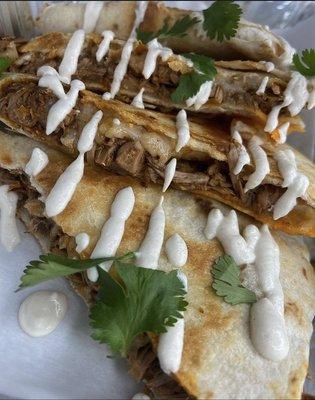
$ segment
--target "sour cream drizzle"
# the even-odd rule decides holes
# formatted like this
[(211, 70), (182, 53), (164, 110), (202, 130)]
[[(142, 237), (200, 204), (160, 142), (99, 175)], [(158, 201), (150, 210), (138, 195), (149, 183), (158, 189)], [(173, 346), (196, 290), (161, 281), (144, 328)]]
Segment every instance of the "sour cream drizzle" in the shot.
[(38, 86), (48, 88), (53, 91), (54, 94), (59, 98), (65, 98), (66, 96), (62, 83), (60, 81), (60, 77), (58, 73), (53, 67), (49, 66), (41, 66), (37, 71), (37, 75), (41, 77), (38, 82)]
[(311, 91), (310, 91), (308, 100), (307, 109), (310, 110), (315, 107), (315, 78), (312, 78), (307, 81), (311, 84)]
[(103, 5), (103, 1), (89, 1), (86, 3), (84, 15), (83, 29), (86, 33), (90, 33), (94, 31), (102, 9)]
[[(133, 211), (135, 200), (133, 189), (129, 186), (119, 191), (116, 196), (111, 206), (110, 216), (103, 226), (100, 237), (91, 255), (91, 258), (111, 257), (115, 255), (123, 236), (125, 227), (125, 223)], [(93, 282), (97, 281), (98, 277), (98, 270), (94, 267), (88, 270), (87, 273), (88, 278)], [(108, 271), (113, 262), (108, 261), (100, 264), (100, 267), (106, 271)]]
[(79, 91), (85, 89), (84, 83), (79, 80), (73, 80), (70, 85), (70, 89), (67, 93), (65, 98), (60, 98), (50, 109), (47, 117), (46, 130), (46, 134), (49, 135), (55, 131), (59, 125), (72, 110), (76, 103), (78, 97)]
[(83, 251), (88, 247), (90, 240), (90, 238), (88, 234), (84, 232), (80, 233), (75, 236), (76, 245), (76, 249), (75, 249), (77, 253), (81, 253)]
[(277, 162), (278, 168), (283, 178), (282, 188), (283, 187), (288, 187), (293, 181), (296, 176), (297, 172), (297, 168), (295, 159), (295, 155), (291, 149), (287, 149), (285, 150), (279, 150), (275, 155), (275, 159)]
[(18, 317), (20, 326), (24, 332), (33, 337), (40, 337), (48, 335), (55, 330), (66, 314), (67, 308), (67, 298), (63, 293), (50, 291), (38, 291), (28, 296), (22, 303), (19, 310)]
[(174, 177), (176, 170), (177, 161), (176, 158), (172, 158), (166, 166), (164, 176), (164, 183), (162, 191), (163, 193), (167, 190), (171, 183)]
[(267, 225), (263, 225), (260, 231), (260, 236), (255, 248), (256, 256), (255, 265), (259, 279), (259, 283), (263, 292), (264, 297), (259, 300), (251, 307), (250, 318), (250, 328), (252, 341), (257, 351), (264, 357), (273, 361), (280, 361), (286, 357), (288, 353), (289, 347), (284, 318), (284, 297), (283, 292), (279, 278), (280, 269), (279, 248), (270, 233)]
[(9, 190), (9, 185), (2, 185), (0, 188), (0, 237), (2, 245), (10, 252), (20, 243), (20, 236), (17, 228), (16, 221), (16, 210), (18, 198), (17, 194)]
[(97, 111), (90, 120), (84, 127), (80, 136), (77, 147), (79, 152), (78, 156), (66, 169), (60, 176), (51, 190), (45, 201), (45, 210), (48, 217), (52, 217), (61, 213), (66, 207), (70, 201), (77, 187), (83, 176), (84, 170), (84, 154), (92, 148), (94, 139), (97, 132), (98, 125), (103, 115), (101, 111)]
[(161, 250), (163, 244), (165, 224), (165, 215), (164, 210), (162, 205), (163, 201), (163, 197), (162, 196), (160, 202), (158, 205), (153, 211), (150, 218), (149, 223), (148, 229), (144, 238), (138, 250), (137, 255), (136, 265), (142, 267), (153, 269), (156, 269), (158, 266), (158, 262)]
[(249, 190), (254, 188), (258, 186), (262, 182), (265, 177), (270, 171), (269, 163), (266, 152), (262, 149), (261, 145), (262, 143), (261, 139), (255, 136), (250, 139), (248, 144), (248, 148), (253, 158), (255, 166), (255, 170), (249, 177), (244, 189), (245, 193)]
[[(183, 348), (184, 342), (184, 329), (185, 323), (184, 318), (180, 318), (182, 319), (178, 319), (174, 326), (168, 327), (167, 332), (160, 335), (159, 340), (157, 351), (158, 356), (161, 369), (167, 374), (175, 373), (179, 370), (181, 362)], [(185, 291), (187, 292), (187, 278), (185, 274), (179, 271), (178, 273), (178, 277), (182, 282), (184, 286)]]
[(221, 243), (226, 253), (233, 257), (237, 265), (240, 265), (250, 263), (254, 261), (255, 257), (252, 246), (249, 246), (245, 239), (240, 235), (237, 215), (235, 211), (231, 210), (225, 217), (219, 209), (212, 209), (209, 213), (206, 226), (204, 232), (205, 236), (208, 240), (212, 240), (216, 236)]
[(162, 61), (167, 61), (169, 57), (173, 54), (172, 50), (170, 48), (164, 47), (158, 42), (157, 38), (156, 38), (152, 40), (147, 44), (148, 50), (145, 60), (143, 70), (143, 75), (145, 79), (149, 79), (155, 70), (157, 61), (157, 58), (160, 56), (162, 59)]
[(135, 107), (140, 109), (144, 109), (145, 107), (143, 103), (143, 96), (144, 88), (141, 88), (137, 95), (134, 97), (131, 103), (131, 105)]
[(237, 143), (238, 143), (238, 147), (237, 148), (233, 147), (231, 148), (230, 152), (236, 152), (237, 161), (233, 170), (233, 174), (238, 175), (242, 170), (245, 165), (250, 164), (250, 158), (245, 146), (243, 144), (242, 138), (239, 132), (234, 128), (231, 132), (232, 139)]
[(273, 71), (275, 67), (275, 66), (272, 62), (260, 61), (260, 63), (264, 64), (266, 68), (266, 71), (269, 72)]
[(177, 115), (176, 118), (177, 138), (177, 142), (175, 150), (178, 152), (189, 142), (190, 136), (189, 124), (187, 119), (187, 115), (185, 110), (180, 110)]
[(185, 265), (187, 261), (188, 255), (187, 245), (186, 244), (184, 240), (179, 234), (175, 233), (166, 241), (165, 245), (165, 249), (167, 257), (170, 263), (176, 267), (181, 267)]
[(114, 32), (110, 31), (111, 30), (106, 30), (102, 32), (103, 39), (98, 48), (96, 54), (96, 58), (97, 62), (100, 62), (107, 53), (108, 52), (111, 41), (113, 40), (115, 35)]
[(201, 85), (196, 95), (191, 97), (186, 100), (186, 104), (189, 108), (193, 106), (195, 110), (199, 110), (201, 106), (207, 102), (210, 96), (212, 88), (213, 82), (214, 81), (207, 81)]
[(30, 176), (34, 177), (40, 173), (47, 165), (49, 161), (47, 154), (45, 152), (38, 148), (34, 148), (33, 150), (30, 158), (24, 169), (25, 172)]
[(256, 90), (256, 94), (261, 95), (259, 94), (264, 94), (268, 83), (269, 77), (267, 76), (265, 76), (262, 80), (260, 85), (257, 91)]
[(284, 92), (284, 100), (280, 105), (274, 106), (268, 116), (267, 121), (265, 128), (265, 131), (270, 133), (276, 129), (278, 124), (278, 119), (281, 109), (287, 106), (290, 112), (291, 116), (297, 115), (302, 109), (305, 105), (309, 97), (309, 94), (307, 88), (307, 80), (299, 72), (295, 71), (291, 73), (291, 78)]
[(286, 142), (286, 141), (288, 130), (290, 126), (290, 122), (287, 122), (279, 126), (278, 130), (279, 134), (279, 138), (278, 142), (281, 143), (281, 144)]
[[(138, 1), (136, 11), (135, 10), (136, 16), (135, 21), (131, 33), (122, 50), (121, 57), (120, 61), (115, 70), (110, 92), (110, 98), (114, 98), (120, 89), (121, 83), (126, 73), (135, 40), (136, 34), (136, 30), (143, 20), (146, 10), (148, 3), (145, 1)], [(106, 94), (107, 98), (109, 96), (105, 93), (103, 96), (103, 98)]]

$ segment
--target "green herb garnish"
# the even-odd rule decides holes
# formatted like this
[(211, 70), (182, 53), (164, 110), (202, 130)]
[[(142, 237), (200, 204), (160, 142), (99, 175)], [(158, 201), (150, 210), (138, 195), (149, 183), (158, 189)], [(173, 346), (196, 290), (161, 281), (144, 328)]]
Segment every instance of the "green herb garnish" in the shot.
[(179, 84), (176, 89), (171, 95), (172, 101), (176, 103), (180, 103), (197, 94), (202, 84), (208, 81), (212, 81), (217, 72), (212, 59), (205, 56), (192, 53), (186, 53), (181, 55), (192, 61), (195, 71), (185, 74), (181, 75), (179, 80)]
[(181, 312), (186, 309), (187, 303), (184, 299), (185, 291), (182, 283), (177, 276), (176, 270), (168, 273), (161, 271), (137, 267), (133, 265), (125, 266), (121, 265), (114, 267), (120, 281), (114, 280), (110, 274), (103, 272), (100, 279), (101, 289), (99, 295), (99, 299), (91, 311), (91, 325), (93, 329), (92, 337), (102, 343), (107, 343), (113, 352), (125, 356), (135, 336), (144, 332), (153, 332), (157, 334), (166, 332), (168, 326), (173, 326), (177, 320), (182, 317)]
[(136, 31), (137, 35), (137, 39), (145, 44), (154, 39), (154, 38), (163, 39), (169, 37), (183, 37), (187, 35), (187, 30), (194, 25), (199, 22), (198, 18), (194, 17), (193, 18), (187, 15), (182, 18), (176, 21), (173, 26), (169, 27), (167, 20), (161, 29), (156, 32), (150, 31), (145, 32), (140, 30), (140, 27)]
[(214, 266), (211, 271), (213, 278), (212, 288), (213, 288), (218, 296), (223, 297), (226, 302), (232, 305), (243, 303), (253, 303), (257, 301), (255, 293), (244, 287), (241, 283), (239, 277), (240, 271), (233, 258), (229, 255), (225, 255), (218, 258), (215, 262)]
[(9, 58), (1, 57), (0, 58), (0, 76), (3, 72), (7, 71), (6, 70), (10, 65), (11, 64), (11, 60)]
[(207, 34), (210, 39), (215, 39), (220, 42), (227, 40), (235, 36), (238, 26), (242, 10), (239, 5), (232, 1), (224, 0), (225, 1), (219, 0), (221, 1), (216, 1), (207, 9), (203, 11), (204, 20), (203, 27)]
[(21, 283), (18, 290), (36, 285), (45, 281), (59, 277), (63, 277), (87, 270), (89, 268), (97, 266), (103, 262), (112, 260), (117, 263), (125, 263), (130, 261), (134, 261), (135, 257), (134, 253), (130, 252), (120, 257), (110, 257), (95, 259), (80, 260), (72, 259), (59, 255), (49, 253), (45, 255), (41, 255), (39, 260), (31, 261), (24, 271), (24, 274), (21, 278)]
[(144, 332), (159, 334), (167, 331), (167, 326), (173, 326), (179, 318), (183, 318), (182, 312), (186, 309), (187, 303), (184, 298), (186, 292), (182, 282), (177, 275), (177, 271), (165, 272), (135, 266), (135, 253), (131, 252), (119, 257), (109, 257), (96, 259), (80, 260), (69, 259), (63, 256), (49, 254), (40, 256), (40, 260), (33, 261), (27, 266), (21, 279), (20, 289), (33, 286), (37, 284), (54, 278), (68, 276), (98, 265), (102, 262), (112, 260), (113, 264), (109, 273), (98, 267), (99, 277), (97, 283), (99, 287), (98, 298), (91, 310), (90, 323), (93, 330), (92, 335), (94, 339), (107, 344), (113, 353), (125, 356), (135, 336)]
[(299, 72), (306, 77), (310, 77), (315, 76), (315, 50), (313, 49), (306, 49), (302, 51), (302, 55), (301, 57), (298, 53), (294, 54), (293, 59), (294, 69), (295, 69)]

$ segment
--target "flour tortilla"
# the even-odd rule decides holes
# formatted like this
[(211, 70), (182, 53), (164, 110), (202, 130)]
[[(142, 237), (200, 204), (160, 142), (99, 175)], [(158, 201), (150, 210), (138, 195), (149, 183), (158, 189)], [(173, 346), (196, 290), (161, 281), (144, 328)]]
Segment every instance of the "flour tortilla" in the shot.
[[(272, 231), (273, 236), (279, 245), (281, 266), (280, 279), (284, 291), (285, 305), (285, 318), (290, 346), (288, 357), (279, 363), (269, 361), (261, 357), (253, 347), (249, 335), (249, 305), (231, 306), (215, 295), (211, 287), (211, 268), (215, 259), (222, 254), (222, 248), (217, 240), (207, 241), (203, 235), (208, 209), (213, 206), (218, 207), (227, 212), (228, 208), (217, 202), (201, 203), (189, 194), (169, 189), (165, 195), (164, 206), (166, 218), (165, 240), (175, 232), (180, 234), (187, 243), (189, 255), (187, 264), (181, 269), (188, 277), (188, 308), (185, 314), (185, 341), (181, 369), (172, 377), (180, 383), (191, 396), (202, 399), (272, 399), (276, 398), (295, 399), (300, 398), (305, 377), (307, 372), (309, 352), (309, 342), (312, 330), (312, 320), (315, 309), (315, 278), (313, 269), (309, 262), (308, 253), (304, 245), (299, 241), (280, 232)], [(84, 176), (65, 211), (52, 219), (62, 232), (72, 238), (80, 232), (87, 232), (90, 237), (90, 246), (83, 252), (83, 257), (89, 256), (100, 234), (101, 229), (109, 214), (111, 204), (117, 191), (127, 186), (132, 186), (136, 199), (134, 210), (127, 222), (122, 242), (118, 250), (118, 254), (137, 249), (146, 231), (150, 214), (160, 199), (161, 192), (159, 187), (151, 185), (145, 188), (134, 180), (86, 166)], [(38, 146), (48, 154), (49, 164), (28, 186), (34, 188), (45, 198), (56, 180), (71, 160), (68, 156), (25, 137), (0, 133), (0, 171), (15, 175), (19, 175), (27, 162), (34, 147)], [(89, 303), (91, 301), (93, 288), (74, 276), (73, 283)], [(173, 267), (168, 263), (163, 249), (158, 268), (167, 271)], [(238, 213), (241, 229), (252, 220)]]
[[(99, 125), (95, 146), (87, 158), (93, 165), (98, 151), (102, 151), (104, 143), (108, 139), (139, 142), (149, 156), (147, 163), (154, 164), (152, 169), (160, 175), (156, 178), (150, 177), (150, 181), (164, 183), (161, 179), (164, 175), (165, 165), (173, 156), (188, 163), (209, 164), (215, 161), (227, 164), (231, 144), (229, 123), (225, 124), (221, 121), (210, 120), (206, 122), (195, 119), (189, 122), (191, 138), (188, 144), (179, 153), (175, 152), (177, 137), (175, 116), (147, 110), (141, 110), (118, 101), (104, 101), (100, 96), (88, 91), (81, 92), (75, 109), (57, 131), (48, 137), (45, 133), (46, 120), (49, 108), (57, 99), (50, 91), (38, 87), (36, 77), (23, 75), (12, 75), (0, 81), (0, 120), (14, 130), (65, 151), (73, 156), (77, 155), (76, 144), (83, 127), (97, 110), (103, 110), (103, 118)], [(269, 206), (260, 207), (252, 198), (245, 198), (219, 183), (197, 186), (174, 179), (174, 185), (181, 189), (193, 191), (206, 198), (213, 198), (250, 215), (259, 221), (267, 223), (273, 228), (282, 230), (288, 233), (315, 237), (315, 175), (313, 163), (294, 150), (299, 170), (309, 178), (310, 183), (305, 199), (298, 199), (298, 204), (288, 215), (278, 220), (273, 220)], [(282, 179), (274, 157), (279, 148), (265, 139), (263, 146), (268, 155), (271, 170), (260, 186), (263, 190), (263, 185), (271, 185), (275, 190), (282, 186)], [(254, 124), (242, 133), (245, 144), (254, 133), (259, 134), (259, 128)], [(245, 182), (254, 169), (253, 165), (245, 167), (239, 176)], [(116, 126), (113, 122), (114, 117), (120, 119), (120, 125)], [(146, 176), (142, 175), (138, 177), (146, 182)], [(250, 196), (259, 194), (251, 190)], [(129, 174), (128, 169), (122, 172)], [(288, 149), (284, 144), (281, 148)]]
[[(249, 22), (242, 19), (235, 37), (221, 43), (206, 36), (200, 26), (193, 26), (184, 38), (171, 38), (165, 43), (178, 52), (194, 52), (207, 55), (220, 60), (229, 59), (242, 59), (271, 61), (277, 65), (290, 64), (294, 51), (286, 41), (261, 25)], [(40, 14), (37, 23), (39, 30), (44, 33), (53, 32), (61, 32), (70, 33), (82, 27), (85, 8), (84, 4), (63, 3), (54, 4), (44, 8)], [(136, 1), (123, 1), (117, 2), (111, 1), (104, 4), (95, 30), (96, 34), (106, 30), (113, 30), (118, 38), (126, 40), (129, 36), (134, 22)], [(139, 29), (146, 31), (158, 31), (167, 19), (171, 26), (176, 20), (188, 15), (202, 19), (201, 13), (166, 7), (160, 2), (149, 2), (144, 20)]]

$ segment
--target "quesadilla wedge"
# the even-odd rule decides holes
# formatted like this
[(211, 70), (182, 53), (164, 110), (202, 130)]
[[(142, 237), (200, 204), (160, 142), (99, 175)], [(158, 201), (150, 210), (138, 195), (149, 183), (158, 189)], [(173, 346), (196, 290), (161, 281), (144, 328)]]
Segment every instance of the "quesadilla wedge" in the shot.
[[(307, 370), (310, 340), (314, 310), (314, 292), (315, 278), (313, 269), (309, 262), (306, 248), (297, 240), (282, 233), (271, 231), (280, 249), (280, 278), (284, 293), (285, 305), (285, 321), (289, 342), (289, 352), (286, 358), (280, 362), (268, 361), (257, 353), (249, 337), (249, 305), (231, 306), (215, 294), (211, 287), (211, 270), (215, 261), (222, 253), (222, 247), (216, 239), (206, 240), (203, 234), (208, 210), (212, 207), (218, 207), (227, 213), (227, 208), (216, 202), (209, 201), (206, 206), (189, 194), (170, 190), (165, 194), (164, 207), (166, 216), (165, 239), (177, 231), (184, 239), (188, 248), (188, 262), (181, 269), (188, 277), (187, 309), (184, 318), (185, 323), (184, 346), (180, 370), (169, 377), (161, 371), (156, 355), (157, 337), (142, 335), (136, 339), (128, 354), (132, 372), (145, 382), (149, 394), (154, 398), (220, 398), (241, 399), (278, 398), (295, 399), (300, 397)], [(44, 215), (42, 203), (61, 173), (72, 161), (69, 156), (22, 136), (0, 133), (0, 182), (9, 186), (18, 196), (18, 215), (25, 223), (29, 231), (40, 240), (44, 250), (73, 257), (88, 257), (96, 243), (104, 223), (110, 215), (110, 208), (117, 191), (131, 185), (135, 195), (135, 206), (126, 223), (123, 238), (118, 250), (118, 254), (137, 249), (146, 231), (150, 215), (160, 198), (160, 188), (155, 185), (144, 187), (130, 178), (112, 174), (100, 169), (86, 166), (84, 175), (68, 207), (58, 217), (48, 218)], [(87, 280), (85, 273), (73, 275), (70, 280), (76, 291), (83, 296), (89, 305), (93, 305), (98, 287)], [(34, 148), (38, 147), (48, 155), (49, 163), (38, 175), (29, 179), (24, 170)], [(80, 255), (75, 252), (75, 235), (84, 231), (90, 236), (90, 245)], [(173, 268), (162, 251), (158, 268), (167, 271)], [(238, 219), (242, 229), (252, 220), (238, 213)]]
[[(230, 39), (223, 42), (210, 39), (202, 28), (202, 13), (167, 7), (160, 2), (149, 2), (144, 19), (139, 28), (145, 31), (159, 31), (167, 20), (171, 25), (177, 20), (186, 16), (197, 17), (201, 22), (189, 29), (185, 37), (170, 38), (165, 43), (178, 52), (188, 52), (192, 51), (219, 59), (235, 59), (264, 60), (273, 62), (277, 65), (290, 64), (294, 51), (286, 41), (263, 26), (241, 19), (236, 35)], [(51, 32), (58, 32), (71, 33), (83, 25), (85, 5), (72, 3), (66, 4), (52, 4), (45, 8), (39, 16), (37, 23), (38, 29), (44, 33)], [(122, 1), (118, 2), (110, 1), (103, 5), (95, 30), (99, 34), (106, 30), (112, 30), (119, 39), (127, 39), (132, 29), (137, 2)]]
[[(252, 161), (237, 176), (232, 172), (235, 165), (233, 151), (238, 153), (239, 145), (231, 140), (230, 132), (231, 128), (229, 121), (211, 120), (201, 123), (189, 121), (190, 140), (179, 152), (175, 151), (177, 136), (175, 117), (148, 110), (142, 110), (115, 100), (103, 101), (100, 96), (88, 91), (82, 91), (74, 108), (53, 134), (47, 136), (45, 132), (48, 110), (58, 100), (51, 90), (37, 86), (37, 78), (25, 75), (12, 75), (0, 81), (0, 120), (14, 130), (65, 151), (74, 156), (77, 155), (76, 144), (83, 127), (91, 118), (96, 111), (101, 110), (103, 113), (92, 150), (87, 153), (88, 162), (123, 175), (130, 175), (146, 183), (150, 182), (162, 184), (165, 176), (166, 165), (173, 157), (177, 157), (177, 165), (173, 183), (173, 187), (194, 192), (206, 198), (210, 197), (223, 202), (275, 228), (292, 234), (315, 235), (315, 180), (313, 164), (294, 149), (298, 170), (308, 178), (309, 186), (303, 198), (299, 198), (295, 207), (288, 215), (274, 221), (272, 214), (275, 204), (287, 189), (282, 187), (283, 179), (277, 167), (276, 154), (279, 149), (290, 149), (285, 145), (276, 148), (272, 142), (263, 141), (262, 147), (267, 156), (270, 170), (261, 183), (245, 193), (244, 188), (255, 168)], [(246, 147), (253, 135), (259, 134), (259, 128), (242, 124), (242, 135)]]
[[(199, 113), (211, 116), (216, 115), (243, 116), (252, 118), (265, 126), (267, 120), (267, 116), (274, 107), (283, 101), (283, 93), (287, 86), (290, 79), (290, 73), (276, 69), (268, 73), (266, 64), (253, 61), (217, 61), (214, 63), (217, 73), (214, 78), (210, 98), (198, 109)], [(177, 88), (181, 76), (193, 71), (193, 67), (187, 65), (188, 60), (173, 54), (166, 62), (159, 57), (154, 71), (148, 80), (143, 77), (144, 65), (148, 49), (146, 45), (136, 41), (129, 63), (127, 72), (124, 77), (117, 98), (130, 104), (141, 88), (144, 88), (143, 99), (146, 105), (159, 108), (164, 111), (169, 111), (183, 108), (192, 111), (196, 111), (193, 105), (189, 106), (183, 101), (177, 104), (170, 98)], [(85, 40), (78, 62), (77, 70), (73, 77), (82, 80), (85, 84), (87, 89), (101, 93), (110, 91), (115, 69), (121, 58), (121, 53), (125, 42), (118, 40), (112, 41), (108, 52), (103, 59), (98, 62), (95, 55), (102, 40), (101, 35), (86, 35)], [(16, 73), (36, 74), (38, 69), (45, 64), (58, 69), (71, 35), (54, 32), (34, 39), (24, 45), (17, 46), (18, 58), (13, 61), (8, 71)], [(290, 121), (289, 131), (304, 131), (304, 125), (298, 116), (291, 117), (286, 107), (280, 113), (280, 123)], [(256, 93), (264, 79), (268, 80), (264, 93)], [(7, 47), (11, 48), (13, 43), (9, 41)]]

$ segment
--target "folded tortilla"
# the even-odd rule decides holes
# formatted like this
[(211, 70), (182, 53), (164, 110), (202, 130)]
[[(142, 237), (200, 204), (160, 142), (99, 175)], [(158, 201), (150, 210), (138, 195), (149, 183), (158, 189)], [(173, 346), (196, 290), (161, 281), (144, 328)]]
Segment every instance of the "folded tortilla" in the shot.
[[(303, 199), (299, 198), (296, 206), (287, 216), (273, 221), (272, 214), (273, 206), (286, 189), (281, 187), (283, 180), (278, 169), (274, 157), (279, 148), (289, 148), (285, 145), (276, 148), (272, 142), (265, 141), (263, 147), (267, 154), (271, 171), (259, 186), (244, 194), (244, 187), (249, 175), (255, 170), (253, 165), (246, 165), (238, 176), (231, 173), (235, 165), (229, 155), (231, 149), (238, 144), (231, 143), (230, 130), (230, 121), (213, 120), (201, 121), (194, 119), (189, 121), (191, 139), (179, 153), (175, 152), (177, 137), (177, 130), (174, 116), (147, 110), (142, 110), (115, 100), (105, 101), (100, 96), (88, 91), (81, 92), (75, 107), (53, 134), (47, 136), (45, 132), (48, 110), (58, 100), (51, 91), (37, 86), (37, 77), (22, 75), (12, 75), (0, 81), (0, 120), (14, 130), (65, 151), (74, 156), (77, 155), (76, 143), (83, 128), (97, 110), (103, 111), (103, 118), (99, 125), (93, 148), (87, 155), (88, 162), (123, 175), (130, 175), (144, 182), (163, 183), (166, 164), (173, 156), (178, 159), (173, 186), (180, 189), (190, 191), (206, 198), (210, 197), (223, 202), (275, 228), (293, 234), (298, 234), (315, 237), (315, 173), (313, 163), (294, 150), (299, 171), (309, 178), (310, 184), (306, 195)], [(258, 128), (254, 126), (246, 126), (242, 135), (245, 146), (254, 133), (260, 134)], [(115, 124), (115, 119), (119, 119), (120, 125)]]
[[(280, 362), (272, 362), (263, 358), (254, 350), (249, 335), (249, 305), (231, 306), (215, 295), (211, 287), (211, 276), (210, 271), (215, 259), (222, 254), (222, 248), (217, 240), (206, 241), (203, 233), (208, 211), (212, 207), (227, 208), (214, 201), (200, 202), (187, 193), (170, 190), (165, 193), (164, 208), (166, 217), (165, 240), (175, 232), (183, 237), (188, 247), (188, 262), (182, 269), (188, 278), (188, 308), (185, 314), (185, 337), (182, 361), (179, 371), (170, 377), (162, 373), (154, 353), (157, 338), (152, 338), (153, 346), (146, 335), (137, 338), (129, 354), (133, 374), (145, 381), (150, 395), (155, 398), (168, 398), (233, 399), (272, 399), (276, 398), (295, 399), (300, 398), (308, 364), (309, 348), (315, 300), (315, 277), (313, 269), (309, 262), (307, 250), (301, 242), (280, 232), (271, 231), (279, 247), (281, 266), (280, 277), (285, 299), (285, 319), (290, 345), (288, 357)], [(85, 231), (90, 237), (90, 246), (81, 254), (84, 258), (89, 256), (100, 234), (101, 228), (109, 216), (111, 203), (119, 190), (127, 186), (132, 186), (136, 200), (134, 209), (126, 224), (124, 235), (117, 254), (138, 249), (147, 229), (149, 216), (159, 200), (161, 193), (159, 186), (151, 185), (145, 187), (128, 177), (119, 176), (94, 167), (86, 166), (84, 176), (67, 208), (56, 217), (49, 219), (44, 216), (41, 198), (45, 198), (61, 173), (72, 160), (69, 156), (22, 136), (0, 133), (0, 183), (9, 185), (19, 196), (18, 215), (26, 224), (29, 231), (39, 239), (45, 251), (79, 257), (75, 250), (75, 235)], [(35, 146), (44, 150), (50, 159), (45, 169), (30, 182), (23, 170)], [(85, 275), (77, 274), (70, 278), (78, 293), (84, 297), (89, 305), (93, 303), (98, 286), (89, 282)], [(159, 268), (166, 271), (172, 269), (163, 250), (159, 262)], [(241, 228), (254, 221), (238, 213)]]
[[(202, 23), (196, 25), (190, 29), (184, 38), (170, 38), (165, 43), (178, 52), (194, 52), (207, 55), (220, 60), (229, 59), (242, 59), (271, 61), (280, 66), (290, 64), (294, 51), (284, 39), (271, 32), (268, 28), (242, 19), (235, 36), (229, 40), (221, 43), (215, 40), (208, 38), (202, 27)], [(85, 5), (69, 3), (54, 4), (44, 8), (37, 21), (37, 26), (42, 33), (53, 32), (61, 32), (70, 33), (83, 26)], [(136, 2), (123, 1), (117, 2), (111, 1), (104, 4), (95, 29), (96, 34), (106, 30), (112, 30), (119, 39), (127, 39), (132, 29), (135, 16)], [(202, 21), (202, 13), (166, 7), (160, 2), (150, 2), (140, 29), (144, 31), (158, 31), (166, 21), (171, 25), (177, 20), (187, 15), (197, 18)]]
[[(265, 126), (268, 115), (274, 106), (280, 104), (283, 100), (283, 93), (286, 88), (291, 74), (277, 69), (271, 72), (266, 72), (266, 64), (252, 61), (217, 61), (215, 65), (217, 70), (217, 74), (214, 79), (211, 94), (209, 100), (199, 108), (198, 112), (207, 115), (226, 115), (250, 117)], [(140, 88), (144, 88), (143, 98), (146, 105), (165, 111), (169, 111), (183, 108), (192, 112), (195, 111), (193, 106), (188, 107), (186, 103), (176, 104), (171, 100), (171, 95), (175, 90), (179, 83), (180, 76), (192, 70), (182, 58), (174, 55), (164, 62), (159, 56), (154, 72), (148, 80), (144, 79), (142, 72), (147, 51), (147, 46), (139, 42), (135, 42), (128, 68), (121, 85), (120, 90), (116, 97), (125, 102), (130, 103), (137, 94)], [(100, 62), (96, 62), (96, 52), (102, 39), (101, 35), (86, 35), (83, 48), (79, 57), (77, 70), (72, 79), (76, 78), (82, 80), (88, 89), (99, 93), (103, 93), (110, 90), (115, 69), (120, 60), (124, 42), (120, 40), (112, 40), (108, 54)], [(71, 35), (57, 32), (38, 37), (23, 45), (17, 44), (16, 49), (19, 57), (15, 59), (10, 67), (9, 72), (32, 74), (36, 75), (38, 68), (44, 65), (50, 65), (58, 70), (66, 47)], [(280, 113), (280, 122), (284, 119), (291, 122), (289, 131), (304, 131), (304, 125), (298, 116), (291, 118), (287, 108), (283, 108)], [(264, 95), (256, 93), (264, 77), (268, 77), (268, 82)], [(12, 42), (6, 41), (8, 49), (12, 47)], [(6, 50), (3, 45), (3, 54)]]

